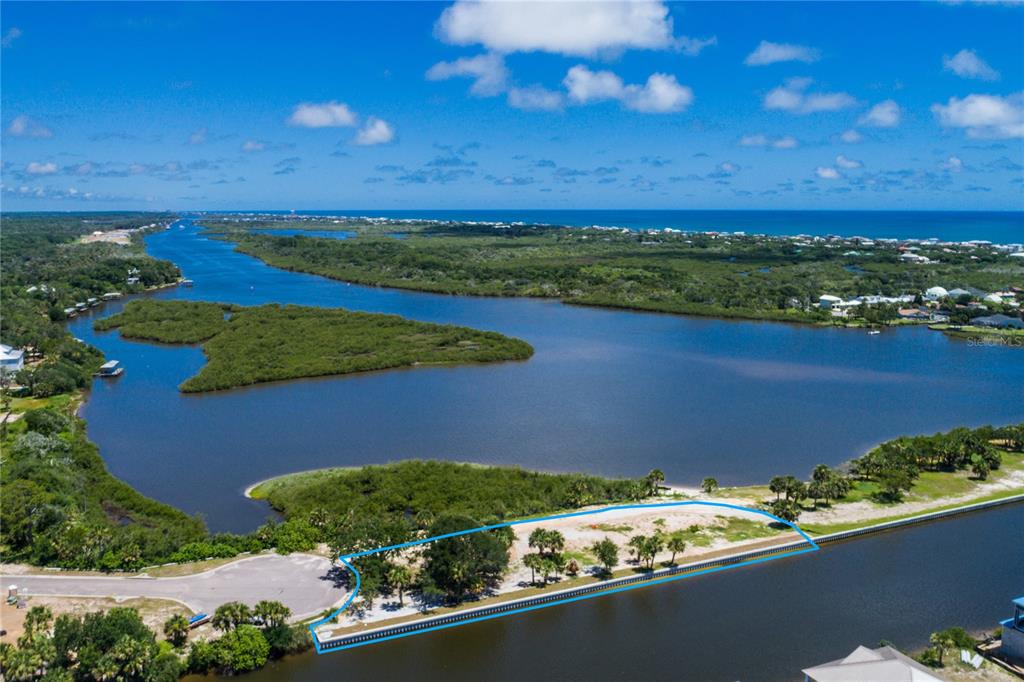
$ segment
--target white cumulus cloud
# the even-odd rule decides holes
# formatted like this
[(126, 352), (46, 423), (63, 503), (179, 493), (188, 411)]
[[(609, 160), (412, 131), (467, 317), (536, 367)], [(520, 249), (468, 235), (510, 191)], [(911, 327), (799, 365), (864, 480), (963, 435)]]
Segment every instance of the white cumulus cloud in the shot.
[(677, 45), (673, 37), (673, 25), (667, 6), (659, 0), (612, 0), (605, 2), (515, 2), (459, 0), (443, 11), (435, 27), (436, 35), (445, 42), (458, 45), (480, 44), (490, 50), (502, 53), (541, 51), (573, 56), (593, 56), (599, 53), (620, 51), (628, 49), (668, 49)]
[(954, 156), (950, 156), (947, 160), (939, 164), (940, 169), (956, 173), (963, 171), (963, 161), (958, 157)]
[(945, 70), (950, 71), (963, 78), (991, 81), (998, 80), (1000, 76), (999, 72), (994, 69), (976, 54), (975, 50), (963, 49), (951, 57), (943, 55), (943, 65)]
[(52, 131), (42, 124), (24, 115), (19, 115), (12, 120), (7, 129), (8, 133), (17, 137), (45, 138), (49, 138), (53, 136)]
[(248, 152), (255, 152), (264, 151), (266, 148), (266, 143), (259, 140), (250, 139), (245, 141), (242, 145), (242, 150)]
[(855, 129), (850, 129), (845, 131), (840, 135), (840, 139), (845, 143), (854, 144), (859, 142), (863, 140), (863, 136)]
[(394, 131), (391, 125), (385, 121), (371, 115), (355, 137), (355, 144), (365, 146), (370, 146), (388, 143), (394, 139)]
[(829, 167), (819, 167), (816, 168), (815, 172), (817, 176), (822, 179), (833, 180), (838, 179), (841, 177), (839, 173), (835, 168)]
[(707, 47), (717, 45), (717, 36), (712, 36), (705, 39), (682, 36), (676, 42), (679, 50), (685, 55), (690, 56), (697, 56)]
[(1024, 91), (1004, 97), (996, 95), (972, 94), (963, 98), (951, 97), (946, 105), (936, 103), (930, 108), (943, 127), (964, 129), (970, 138), (1024, 138)]
[(845, 169), (857, 169), (863, 167), (863, 163), (858, 160), (851, 159), (843, 155), (838, 155), (835, 160), (836, 165), (840, 168)]
[(565, 98), (562, 93), (545, 88), (539, 84), (527, 87), (510, 89), (507, 98), (508, 104), (516, 109), (543, 111), (557, 111), (563, 107)]
[(875, 105), (857, 121), (861, 125), (872, 127), (887, 128), (895, 127), (899, 125), (902, 115), (902, 111), (900, 107), (895, 101), (890, 99), (881, 102)]
[(801, 45), (777, 43), (762, 40), (754, 51), (745, 58), (744, 63), (749, 66), (763, 66), (780, 62), (797, 61), (808, 63), (817, 61), (820, 57), (819, 50)]
[(794, 136), (785, 136), (774, 138), (761, 134), (754, 134), (752, 135), (746, 135), (741, 137), (739, 143), (742, 146), (755, 147), (770, 147), (776, 149), (792, 149), (799, 146), (799, 142)]
[(27, 164), (26, 169), (26, 173), (33, 175), (49, 175), (57, 173), (58, 169), (57, 165), (55, 163), (51, 162), (42, 163), (33, 161)]
[(811, 78), (790, 78), (782, 85), (773, 89), (766, 94), (763, 104), (765, 109), (786, 111), (797, 114), (805, 114), (828, 111), (836, 111), (851, 107), (856, 104), (856, 99), (844, 92), (829, 93), (813, 92), (806, 92), (812, 82)]
[(481, 96), (493, 96), (505, 91), (508, 72), (501, 54), (488, 53), (471, 57), (463, 57), (450, 62), (440, 62), (432, 66), (426, 73), (426, 79), (431, 80), (445, 80), (456, 77), (468, 77), (474, 79), (471, 89), (472, 93)]
[(644, 85), (624, 84), (619, 76), (609, 71), (592, 71), (582, 64), (571, 68), (563, 80), (570, 102), (581, 104), (609, 100), (619, 101), (625, 108), (646, 113), (662, 113), (682, 111), (693, 101), (693, 93), (689, 87), (679, 84), (674, 75), (656, 73), (651, 75)]
[(338, 127), (350, 127), (357, 124), (357, 116), (346, 104), (335, 101), (320, 103), (302, 103), (296, 106), (288, 121), (289, 125), (300, 127), (313, 128)]

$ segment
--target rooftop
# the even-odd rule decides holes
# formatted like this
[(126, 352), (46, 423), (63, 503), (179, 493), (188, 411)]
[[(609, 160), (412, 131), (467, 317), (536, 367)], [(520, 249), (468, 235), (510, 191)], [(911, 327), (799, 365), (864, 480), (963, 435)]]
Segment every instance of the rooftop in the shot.
[(801, 671), (810, 679), (816, 682), (861, 682), (868, 680), (875, 682), (941, 682), (943, 678), (939, 677), (932, 671), (891, 647), (885, 646), (873, 650), (861, 645), (845, 658)]

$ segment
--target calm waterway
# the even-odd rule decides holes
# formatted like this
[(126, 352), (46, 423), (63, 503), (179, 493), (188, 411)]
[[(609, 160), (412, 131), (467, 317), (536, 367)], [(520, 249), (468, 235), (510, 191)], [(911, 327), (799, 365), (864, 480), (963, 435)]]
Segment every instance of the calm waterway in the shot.
[(711, 474), (724, 484), (756, 483), (783, 472), (804, 475), (817, 463), (837, 464), (892, 436), (987, 423), (1007, 423), (1021, 419), (1024, 357), (1018, 349), (974, 346), (922, 328), (887, 330), (875, 337), (862, 331), (755, 322), (736, 322), (569, 306), (553, 301), (442, 296), (359, 286), (271, 268), (221, 242), (201, 237), (199, 226), (187, 221), (146, 239), (150, 254), (176, 262), (196, 286), (166, 290), (152, 295), (248, 305), (279, 302), (393, 313), (424, 321), (461, 324), (525, 338), (537, 351), (527, 362), (450, 368), (423, 368), (273, 384), (204, 395), (182, 395), (175, 387), (203, 366), (202, 349), (126, 341), (116, 332), (95, 333), (91, 320), (120, 310), (119, 301), (72, 321), (70, 331), (126, 365), (120, 379), (96, 382), (83, 412), (111, 472), (148, 495), (204, 517), (213, 530), (250, 531), (269, 514), (266, 507), (241, 495), (249, 484), (274, 475), (310, 468), (378, 463), (407, 458), (439, 458), (621, 476), (640, 476), (656, 466), (675, 484), (694, 484)]
[(874, 647), (884, 638), (905, 651), (926, 647), (929, 633), (952, 625), (990, 631), (1012, 612), (1010, 601), (1024, 592), (1024, 504), (825, 547), (822, 551), (625, 593), (318, 656), (310, 654), (287, 659), (247, 678), (255, 682), (287, 680), (510, 680), (690, 680), (708, 682), (803, 680), (800, 669), (843, 657), (861, 644)]

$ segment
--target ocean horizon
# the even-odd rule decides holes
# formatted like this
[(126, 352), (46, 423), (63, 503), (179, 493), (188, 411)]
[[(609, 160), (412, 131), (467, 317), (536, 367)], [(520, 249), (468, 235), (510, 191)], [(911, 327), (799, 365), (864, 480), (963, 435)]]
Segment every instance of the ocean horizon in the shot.
[(413, 209), (375, 210), (354, 208), (325, 210), (230, 210), (208, 211), (215, 214), (248, 213), (313, 216), (336, 216), (494, 222), (520, 222), (578, 227), (587, 226), (621, 227), (635, 230), (669, 228), (690, 231), (742, 232), (780, 236), (805, 234), (819, 236), (830, 235), (904, 239), (937, 239), (941, 241), (959, 241), (982, 240), (1003, 244), (1024, 243), (1024, 211), (917, 211), (760, 210), (536, 209)]

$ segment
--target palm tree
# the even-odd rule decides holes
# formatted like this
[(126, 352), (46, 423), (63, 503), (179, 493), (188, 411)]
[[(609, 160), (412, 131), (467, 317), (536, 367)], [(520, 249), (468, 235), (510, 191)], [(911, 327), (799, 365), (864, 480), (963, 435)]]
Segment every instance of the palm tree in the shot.
[(237, 628), (239, 625), (249, 623), (252, 618), (252, 613), (248, 606), (240, 602), (234, 601), (223, 604), (217, 608), (211, 620), (213, 627), (224, 632)]
[(395, 564), (388, 570), (387, 579), (389, 585), (398, 591), (399, 602), (401, 606), (404, 604), (403, 599), (404, 590), (411, 582), (412, 578), (411, 573), (407, 566)]
[(165, 636), (175, 647), (182, 647), (187, 640), (189, 628), (189, 621), (183, 614), (174, 614), (164, 622), (163, 628)]
[(949, 633), (945, 631), (931, 633), (929, 642), (935, 649), (938, 656), (940, 666), (943, 666), (943, 656), (946, 649), (953, 647), (955, 643)]
[(48, 630), (53, 618), (52, 612), (48, 607), (42, 606), (33, 606), (27, 613), (24, 620), (23, 629), (25, 633), (30, 635), (41, 634)]
[(538, 527), (531, 532), (528, 538), (528, 547), (537, 549), (542, 553), (544, 550), (547, 538), (547, 532), (545, 529)]
[(264, 628), (273, 628), (285, 624), (291, 615), (291, 610), (280, 602), (276, 601), (262, 600), (255, 605), (253, 614), (258, 621), (262, 624)]
[(676, 555), (685, 551), (686, 543), (680, 534), (674, 532), (668, 539), (666, 544), (668, 551), (669, 549), (672, 553), (670, 564), (675, 566), (675, 561)]
[(652, 469), (645, 478), (650, 495), (657, 495), (660, 484), (665, 481), (665, 474), (659, 469)]
[(531, 554), (526, 555), (523, 559), (523, 564), (531, 570), (531, 583), (536, 584), (536, 571), (542, 567), (543, 559), (540, 554)]

